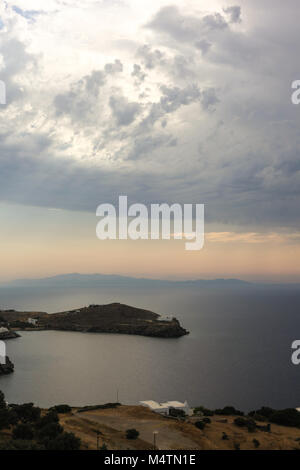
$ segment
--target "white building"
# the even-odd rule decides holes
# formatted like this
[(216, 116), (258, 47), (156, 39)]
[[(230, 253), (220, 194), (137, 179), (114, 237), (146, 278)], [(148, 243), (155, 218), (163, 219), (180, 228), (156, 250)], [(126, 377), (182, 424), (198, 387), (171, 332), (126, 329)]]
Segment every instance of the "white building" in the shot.
[(166, 322), (170, 322), (172, 321), (172, 317), (167, 315), (160, 315), (158, 319), (160, 321)]
[(31, 324), (35, 326), (37, 325), (38, 320), (33, 318), (28, 318), (27, 321), (27, 323)]
[(191, 410), (186, 400), (184, 403), (177, 401), (170, 401), (162, 403), (158, 403), (154, 401), (150, 400), (148, 401), (140, 401), (140, 405), (147, 407), (153, 411), (164, 415), (169, 415), (169, 411), (171, 407), (177, 410), (181, 410), (185, 412), (185, 414), (189, 415), (191, 414)]

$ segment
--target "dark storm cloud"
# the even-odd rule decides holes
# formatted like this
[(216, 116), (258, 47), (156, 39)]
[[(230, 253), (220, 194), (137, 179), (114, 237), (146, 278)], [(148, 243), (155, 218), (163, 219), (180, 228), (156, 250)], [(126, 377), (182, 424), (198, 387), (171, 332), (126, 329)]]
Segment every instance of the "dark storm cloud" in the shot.
[[(78, 81), (72, 84), (70, 90), (59, 94), (54, 99), (54, 105), (57, 117), (64, 115), (69, 117), (74, 123), (94, 125), (101, 113), (101, 108), (99, 100), (101, 89), (107, 82), (110, 76), (113, 76), (122, 72), (123, 70), (123, 65), (120, 60), (117, 59), (114, 63), (107, 63), (104, 68), (104, 70), (95, 70)], [(122, 117), (126, 122), (126, 116)], [(129, 108), (127, 108), (127, 113), (129, 113)], [(133, 111), (131, 107), (131, 113)]]
[[(237, 5), (224, 2), (220, 7), (221, 13), (191, 14), (172, 6), (159, 10), (142, 30), (146, 31), (131, 58), (112, 60), (101, 69), (84, 74), (80, 80), (74, 79), (63, 90), (47, 95), (49, 107), (42, 108), (44, 100), (35, 98), (35, 85), (26, 104), (34, 106), (34, 98), (43, 112), (49, 112), (46, 126), (34, 132), (29, 117), (38, 111), (26, 111), (22, 101), (29, 91), (27, 85), (21, 88), (22, 76), (28, 69), (36, 67), (36, 58), (29, 53), (19, 38), (0, 38), (0, 52), (4, 59), (0, 77), (7, 83), (12, 103), (22, 102), (22, 106), (2, 116), (0, 141), (0, 193), (2, 200), (67, 209), (93, 211), (100, 202), (115, 202), (119, 194), (127, 194), (132, 202), (205, 202), (207, 220), (265, 226), (299, 226), (300, 170), (300, 107), (292, 106), (290, 85), (293, 80), (300, 79), (297, 48), (299, 37), (298, 20), (300, 5), (292, 0), (289, 7), (282, 2), (241, 1)], [(76, 138), (82, 143), (84, 156), (78, 155)], [(94, 154), (88, 152), (87, 145), (92, 145)]]
[(0, 72), (0, 79), (6, 84), (7, 104), (9, 105), (17, 100), (22, 99), (29, 90), (25, 90), (24, 85), (16, 80), (19, 74), (24, 72), (29, 68), (37, 68), (37, 61), (35, 56), (27, 52), (25, 45), (19, 40), (9, 36), (0, 38), (0, 56), (2, 56), (4, 66)]
[(118, 95), (120, 96), (111, 96), (109, 102), (111, 108), (114, 116), (116, 120), (117, 125), (122, 126), (126, 126), (132, 123), (139, 112), (141, 108), (139, 104), (135, 102), (129, 102), (125, 97)]
[(232, 23), (237, 23), (241, 22), (241, 7), (239, 6), (233, 6), (225, 8), (222, 10), (229, 16), (231, 24)]
[(201, 35), (207, 32), (222, 30), (227, 28), (228, 24), (224, 16), (219, 13), (208, 14), (200, 18), (190, 15), (183, 15), (176, 6), (169, 6), (161, 9), (146, 26), (151, 29), (161, 33), (167, 34), (177, 41), (191, 41), (196, 40), (201, 37)]

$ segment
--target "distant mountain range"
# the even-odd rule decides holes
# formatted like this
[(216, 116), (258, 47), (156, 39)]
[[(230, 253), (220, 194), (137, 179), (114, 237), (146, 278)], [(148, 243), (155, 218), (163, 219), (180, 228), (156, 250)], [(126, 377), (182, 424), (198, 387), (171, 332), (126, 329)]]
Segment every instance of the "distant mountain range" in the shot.
[(93, 287), (103, 285), (118, 285), (131, 286), (129, 285), (150, 287), (159, 286), (188, 286), (211, 287), (224, 287), (228, 286), (233, 287), (251, 286), (251, 283), (237, 279), (194, 280), (183, 280), (179, 281), (171, 280), (164, 280), (143, 278), (139, 278), (117, 275), (95, 274), (86, 274), (72, 273), (37, 279), (19, 279), (0, 284), (0, 287), (55, 287), (59, 286), (72, 287)]
[(118, 275), (96, 274), (89, 274), (72, 273), (37, 279), (19, 279), (0, 284), (0, 287), (35, 287), (40, 288), (45, 287), (94, 287), (109, 286), (114, 287), (118, 286), (131, 287), (179, 287), (214, 288), (241, 288), (262, 287), (275, 288), (282, 287), (287, 288), (291, 287), (300, 288), (300, 283), (290, 284), (275, 284), (253, 283), (237, 279), (224, 279), (204, 280), (200, 279), (190, 280), (166, 280), (160, 279), (138, 278)]

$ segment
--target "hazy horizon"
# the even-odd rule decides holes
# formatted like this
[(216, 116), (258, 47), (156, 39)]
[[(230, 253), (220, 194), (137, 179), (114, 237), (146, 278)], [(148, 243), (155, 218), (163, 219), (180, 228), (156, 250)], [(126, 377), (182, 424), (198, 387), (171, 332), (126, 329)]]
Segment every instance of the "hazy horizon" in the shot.
[[(300, 108), (291, 103), (292, 82), (298, 79), (297, 51), (299, 2), (291, 0), (288, 6), (278, 0), (266, 1), (195, 0), (111, 1), (9, 0), (0, 4), (0, 80), (6, 85), (7, 105), (0, 105), (0, 188), (1, 258), (0, 283), (12, 279), (42, 277), (71, 272), (103, 272), (140, 277), (190, 279), (234, 278), (259, 282), (300, 282), (299, 170), (299, 141)], [(96, 237), (96, 207), (104, 202), (116, 205), (120, 194), (127, 195), (129, 203), (205, 204), (205, 245), (200, 252), (186, 252), (183, 241), (111, 240), (100, 241)]]

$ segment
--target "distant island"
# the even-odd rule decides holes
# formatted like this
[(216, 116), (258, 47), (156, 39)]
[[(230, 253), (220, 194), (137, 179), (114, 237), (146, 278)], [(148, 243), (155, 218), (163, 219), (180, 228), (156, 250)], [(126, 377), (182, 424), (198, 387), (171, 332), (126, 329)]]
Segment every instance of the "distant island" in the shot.
[(165, 338), (177, 338), (188, 334), (188, 331), (182, 327), (177, 319), (173, 317), (162, 316), (150, 311), (118, 303), (114, 303), (106, 305), (98, 305), (94, 304), (81, 308), (63, 312), (50, 314), (42, 312), (19, 312), (12, 310), (0, 311), (0, 317), (5, 321), (11, 332), (11, 329), (54, 330), (73, 331), (99, 333), (128, 334)]
[(62, 287), (68, 288), (73, 287), (94, 287), (103, 286), (150, 287), (188, 287), (207, 288), (224, 287), (234, 288), (245, 287), (245, 288), (257, 285), (249, 282), (238, 279), (218, 279), (206, 280), (202, 279), (186, 280), (171, 280), (163, 279), (141, 278), (119, 275), (113, 275), (97, 273), (93, 274), (70, 273), (66, 274), (62, 274), (50, 277), (33, 279), (17, 279), (1, 283), (0, 288), (10, 287), (28, 287), (35, 288)]

